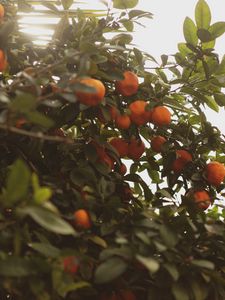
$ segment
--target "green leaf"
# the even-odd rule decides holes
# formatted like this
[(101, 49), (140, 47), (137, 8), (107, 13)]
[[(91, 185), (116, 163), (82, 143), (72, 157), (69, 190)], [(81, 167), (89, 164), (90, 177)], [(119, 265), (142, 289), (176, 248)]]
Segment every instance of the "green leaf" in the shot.
[(219, 112), (219, 107), (217, 103), (214, 99), (213, 97), (209, 96), (205, 96), (205, 102), (209, 108), (210, 108), (216, 112)]
[(70, 8), (74, 1), (75, 0), (61, 0), (62, 4), (64, 9), (66, 10)]
[(30, 247), (43, 255), (47, 257), (51, 257), (55, 258), (59, 256), (60, 255), (60, 251), (59, 249), (55, 247), (50, 244), (46, 243), (30, 243), (29, 246)]
[(201, 29), (208, 29), (210, 25), (211, 21), (211, 14), (210, 9), (208, 5), (205, 0), (199, 0), (195, 8), (195, 20), (198, 28)]
[(162, 238), (167, 246), (171, 248), (172, 248), (177, 244), (178, 240), (177, 234), (171, 230), (168, 226), (164, 225), (162, 225), (160, 229), (160, 233)]
[(209, 29), (210, 34), (211, 32), (212, 39), (215, 39), (224, 34), (225, 30), (225, 22), (217, 22), (213, 24), (212, 24)]
[(201, 268), (205, 268), (210, 270), (214, 270), (215, 268), (214, 262), (213, 264), (211, 261), (205, 260), (195, 260), (197, 259), (191, 261), (192, 266), (193, 265)]
[(196, 26), (192, 20), (188, 17), (186, 17), (183, 26), (183, 31), (186, 42), (194, 46), (197, 46), (198, 43), (197, 30)]
[(159, 269), (160, 265), (157, 260), (149, 257), (144, 257), (140, 255), (136, 255), (136, 259), (144, 265), (152, 274), (157, 272)]
[(172, 287), (172, 292), (176, 300), (189, 300), (188, 292), (187, 291), (182, 285), (178, 283), (174, 283)]
[(197, 31), (197, 35), (199, 39), (203, 42), (208, 42), (212, 40), (213, 39), (211, 34), (208, 30), (204, 29), (198, 29)]
[(37, 111), (32, 111), (34, 112), (30, 112), (26, 114), (27, 117), (32, 123), (43, 126), (44, 127), (49, 128), (53, 126), (54, 124), (54, 122), (43, 114)]
[(0, 274), (1, 276), (14, 277), (22, 277), (37, 273), (33, 267), (30, 263), (30, 262), (24, 259), (17, 257), (10, 257), (5, 260), (0, 261)]
[(119, 9), (130, 9), (136, 7), (138, 3), (138, 0), (113, 0), (113, 7)]
[(64, 235), (75, 235), (75, 231), (73, 227), (68, 223), (62, 219), (56, 214), (44, 208), (36, 206), (29, 206), (19, 210), (17, 211), (22, 215), (28, 215), (36, 222), (41, 226), (47, 230), (56, 233)]
[(52, 194), (52, 192), (50, 188), (44, 187), (42, 187), (38, 189), (34, 192), (34, 199), (37, 204), (39, 204), (43, 203), (47, 201), (51, 198)]
[(12, 165), (11, 170), (8, 176), (6, 185), (7, 199), (11, 204), (17, 202), (27, 195), (30, 179), (30, 172), (29, 170), (23, 161), (19, 160), (18, 160)]
[(128, 266), (126, 262), (123, 260), (117, 257), (113, 257), (100, 264), (97, 268), (95, 274), (95, 283), (100, 284), (110, 282), (117, 278), (125, 272)]
[(219, 106), (225, 106), (225, 95), (221, 93), (222, 94), (216, 94), (215, 93), (214, 98), (216, 102)]
[(162, 266), (168, 271), (169, 275), (170, 274), (174, 281), (177, 281), (179, 277), (179, 273), (176, 266), (171, 263), (167, 263)]
[(35, 98), (33, 95), (26, 93), (21, 93), (16, 96), (16, 97), (13, 101), (11, 105), (11, 108), (16, 111), (23, 113), (29, 112), (29, 111), (34, 109), (36, 105)]
[(142, 17), (148, 18), (152, 18), (153, 14), (147, 11), (139, 10), (133, 10), (129, 11), (129, 17), (130, 19), (137, 18), (137, 19), (140, 18), (144, 18)]
[(122, 20), (120, 21), (126, 29), (127, 31), (132, 32), (134, 28), (134, 25), (132, 21), (130, 20)]

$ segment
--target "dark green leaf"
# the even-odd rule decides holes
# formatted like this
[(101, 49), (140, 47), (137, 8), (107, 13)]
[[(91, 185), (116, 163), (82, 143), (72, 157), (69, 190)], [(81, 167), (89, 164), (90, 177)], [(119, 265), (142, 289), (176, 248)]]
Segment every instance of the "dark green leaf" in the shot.
[(178, 241), (178, 237), (176, 233), (171, 230), (168, 226), (164, 225), (162, 225), (160, 229), (160, 233), (162, 238), (167, 246), (171, 248), (175, 246), (176, 245)]
[(33, 243), (29, 244), (30, 247), (40, 253), (47, 257), (52, 257), (54, 258), (59, 256), (60, 255), (60, 251), (59, 249), (55, 247), (50, 244), (46, 243)]
[(35, 274), (35, 270), (36, 271), (30, 263), (30, 262), (24, 259), (17, 257), (10, 257), (5, 260), (1, 260), (0, 263), (0, 274), (1, 276), (14, 277), (21, 277), (30, 275)]
[(210, 25), (211, 19), (211, 14), (210, 9), (208, 5), (205, 0), (199, 0), (196, 6), (195, 11), (195, 18), (197, 26), (200, 29), (208, 29)]
[(97, 284), (101, 284), (105, 283), (110, 282), (117, 278), (125, 272), (128, 266), (126, 262), (123, 260), (117, 257), (113, 257), (100, 264), (97, 268), (95, 274), (95, 281)]
[(188, 292), (187, 291), (182, 285), (178, 283), (174, 283), (172, 287), (172, 292), (176, 300), (189, 300)]
[(12, 166), (10, 172), (8, 176), (6, 185), (7, 199), (8, 200), (10, 204), (14, 203), (20, 200), (24, 197), (25, 197), (28, 191), (30, 179), (30, 172), (29, 170), (23, 161), (19, 160), (17, 160)]
[(27, 206), (27, 207), (18, 211), (21, 215), (28, 215), (36, 222), (41, 226), (47, 230), (50, 231), (60, 234), (65, 235), (74, 235), (75, 231), (71, 225), (69, 225), (69, 223), (65, 221), (56, 214), (42, 207), (34, 206)]
[(53, 126), (54, 124), (54, 122), (43, 114), (37, 111), (32, 111), (34, 112), (28, 112), (26, 115), (27, 117), (32, 123), (43, 126), (44, 127), (49, 128)]
[(199, 39), (203, 42), (208, 42), (212, 40), (213, 39), (211, 34), (208, 30), (204, 29), (198, 29), (197, 31), (197, 35)]

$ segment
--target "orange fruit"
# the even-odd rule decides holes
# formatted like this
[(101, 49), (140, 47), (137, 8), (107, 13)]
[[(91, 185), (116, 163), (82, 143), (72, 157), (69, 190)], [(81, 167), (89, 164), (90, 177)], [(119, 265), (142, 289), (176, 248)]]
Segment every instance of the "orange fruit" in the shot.
[(211, 162), (206, 165), (205, 172), (206, 180), (207, 180), (209, 184), (211, 184), (215, 186), (219, 186), (223, 181), (225, 177), (225, 169), (224, 165), (216, 161), (212, 162)]
[(196, 205), (199, 209), (205, 210), (210, 206), (211, 202), (210, 196), (209, 195), (207, 191), (203, 190), (200, 190), (193, 192), (193, 200)]
[(78, 101), (83, 104), (89, 106), (95, 106), (99, 104), (99, 103), (103, 101), (105, 94), (105, 87), (101, 81), (96, 79), (90, 78), (83, 78), (85, 79), (81, 79), (79, 82), (89, 87), (91, 87), (95, 89), (95, 92), (76, 91), (75, 94), (77, 98)]
[(122, 175), (125, 175), (127, 173), (127, 169), (126, 165), (122, 163), (119, 169), (119, 173)]
[(178, 159), (175, 159), (172, 165), (172, 169), (175, 173), (179, 173), (183, 170), (185, 166), (185, 162), (180, 158), (176, 158)]
[(7, 61), (4, 51), (0, 49), (0, 72), (2, 72), (6, 69), (8, 64)]
[(138, 78), (136, 74), (130, 71), (125, 71), (123, 74), (124, 78), (123, 80), (117, 81), (115, 85), (116, 89), (117, 92), (124, 96), (131, 96), (137, 93), (139, 85)]
[(160, 126), (169, 125), (171, 121), (171, 114), (169, 110), (166, 107), (162, 106), (156, 106), (158, 107), (154, 107), (151, 114), (151, 122), (155, 125)]
[(192, 161), (192, 156), (188, 151), (181, 149), (179, 150), (177, 150), (176, 153), (177, 158), (179, 158), (183, 160), (183, 161), (187, 163), (188, 162)]
[(111, 106), (109, 109), (110, 117), (111, 115), (111, 120), (115, 120), (118, 114), (119, 114), (118, 110), (115, 106)]
[(145, 124), (151, 120), (151, 112), (146, 110), (147, 102), (143, 100), (136, 100), (129, 105), (129, 109), (131, 113), (130, 115), (131, 121), (135, 124), (139, 126)]
[(163, 144), (167, 141), (166, 140), (163, 136), (155, 136), (151, 141), (151, 146), (153, 150), (154, 151), (158, 153), (162, 152), (162, 148)]
[(74, 222), (75, 226), (81, 229), (87, 229), (91, 228), (91, 220), (89, 215), (87, 211), (83, 209), (80, 209), (74, 212)]
[(174, 161), (172, 165), (172, 169), (175, 173), (179, 173), (184, 169), (188, 162), (192, 161), (192, 156), (188, 151), (181, 149), (180, 150), (176, 150), (176, 154), (177, 158)]
[(104, 163), (105, 164), (112, 170), (114, 169), (114, 161), (105, 151), (99, 158), (100, 162)]
[(127, 155), (130, 159), (137, 160), (141, 157), (145, 150), (145, 146), (143, 142), (134, 138), (132, 138), (129, 143), (128, 146), (128, 155)]
[(3, 18), (5, 14), (5, 10), (3, 5), (1, 3), (0, 6), (0, 18)]
[(78, 259), (74, 256), (68, 256), (63, 259), (63, 262), (64, 272), (72, 274), (76, 274), (78, 270), (79, 266), (79, 264)]
[(120, 129), (128, 129), (130, 127), (131, 123), (130, 117), (128, 115), (124, 114), (122, 115), (118, 115), (115, 120), (115, 122), (116, 126)]
[(128, 143), (122, 138), (112, 138), (114, 139), (110, 140), (110, 145), (114, 147), (118, 153), (120, 157), (126, 157), (128, 153)]

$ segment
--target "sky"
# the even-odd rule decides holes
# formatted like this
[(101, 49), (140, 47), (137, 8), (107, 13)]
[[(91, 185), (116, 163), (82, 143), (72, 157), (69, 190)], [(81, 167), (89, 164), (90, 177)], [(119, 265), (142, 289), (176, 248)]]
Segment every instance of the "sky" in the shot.
[[(183, 33), (183, 22), (186, 16), (190, 17), (194, 20), (194, 12), (197, 1), (198, 0), (139, 0), (139, 4), (138, 8), (148, 11), (154, 14), (152, 21), (150, 19), (145, 20), (145, 28), (139, 27), (136, 29), (134, 41), (136, 42), (140, 49), (147, 52), (157, 58), (159, 58), (161, 54), (173, 54), (177, 52), (177, 44), (180, 42), (184, 42)], [(212, 22), (225, 21), (225, 0), (206, 0), (210, 8), (212, 16)], [(223, 107), (218, 114), (210, 109), (206, 109), (206, 114), (209, 121), (220, 129), (225, 135), (225, 117), (224, 119), (225, 111)], [(222, 57), (225, 53), (225, 34), (218, 39), (215, 48), (216, 52)]]

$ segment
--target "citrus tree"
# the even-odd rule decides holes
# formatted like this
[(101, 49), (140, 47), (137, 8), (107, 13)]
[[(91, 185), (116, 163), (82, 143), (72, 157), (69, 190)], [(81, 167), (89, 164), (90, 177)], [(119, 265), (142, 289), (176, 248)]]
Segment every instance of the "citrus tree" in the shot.
[[(212, 23), (210, 10), (205, 0), (199, 0), (196, 5), (194, 21), (187, 17), (183, 25), (185, 42), (178, 45), (178, 52), (172, 56), (161, 55), (161, 62), (156, 62), (152, 56), (137, 49), (132, 43), (132, 30), (142, 17), (152, 18), (151, 13), (136, 9), (137, 0), (110, 0), (104, 13), (87, 10), (70, 10), (73, 1), (62, 0), (57, 2), (45, 2), (51, 14), (61, 16), (52, 40), (46, 47), (39, 47), (32, 44), (28, 37), (20, 32), (17, 22), (17, 7), (14, 1), (2, 1), (0, 8), (0, 84), (0, 180), (1, 184), (0, 203), (0, 287), (1, 299), (36, 300), (90, 300), (225, 300), (225, 236), (223, 199), (225, 171), (225, 144), (223, 134), (208, 121), (204, 111), (205, 106), (216, 111), (225, 106), (225, 58), (220, 59), (214, 49), (216, 40), (225, 32), (225, 22)], [(27, 11), (32, 10), (32, 1), (18, 1), (18, 9)]]

